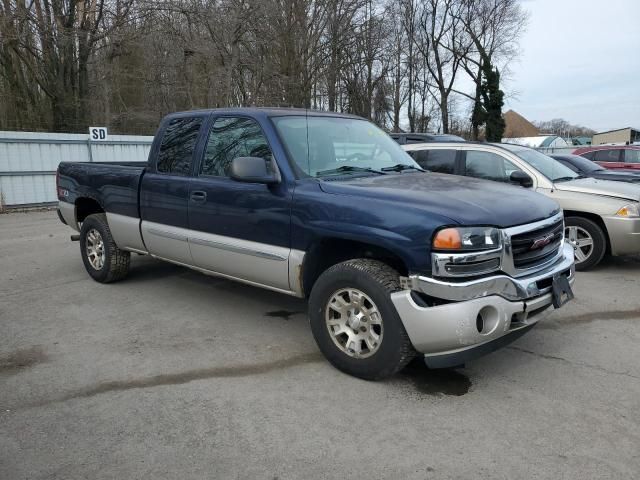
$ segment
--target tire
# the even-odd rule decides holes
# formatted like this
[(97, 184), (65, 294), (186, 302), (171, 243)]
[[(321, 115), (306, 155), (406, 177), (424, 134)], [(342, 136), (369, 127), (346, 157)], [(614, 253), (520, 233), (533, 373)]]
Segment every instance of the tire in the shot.
[(606, 236), (602, 228), (598, 224), (591, 220), (583, 217), (572, 216), (565, 219), (565, 235), (574, 248), (575, 258), (575, 266), (577, 271), (586, 271), (596, 266), (603, 258), (606, 252), (607, 242)]
[[(124, 251), (118, 248), (113, 239), (106, 218), (106, 214), (93, 214), (86, 217), (82, 225), (80, 235), (80, 249), (83, 262), (88, 273), (93, 279), (101, 283), (109, 283), (123, 279), (128, 273), (130, 262), (130, 252)], [(102, 261), (97, 260), (98, 256)]]
[[(367, 380), (378, 380), (395, 374), (408, 364), (416, 354), (390, 296), (394, 292), (400, 290), (399, 273), (383, 262), (367, 259), (355, 259), (334, 265), (321, 274), (312, 289), (309, 301), (309, 314), (311, 330), (318, 347), (331, 364), (343, 372)], [(350, 311), (338, 313), (336, 308)], [(364, 307), (361, 312), (357, 306)]]

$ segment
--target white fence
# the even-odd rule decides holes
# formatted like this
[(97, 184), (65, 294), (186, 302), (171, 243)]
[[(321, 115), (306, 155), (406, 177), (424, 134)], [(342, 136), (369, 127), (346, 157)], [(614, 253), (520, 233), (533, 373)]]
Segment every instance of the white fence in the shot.
[[(88, 134), (67, 134), (24, 132), (8, 132), (0, 131), (0, 207), (19, 207), (51, 204), (57, 201), (55, 189), (55, 172), (60, 161), (83, 162), (136, 161), (146, 161), (154, 137), (146, 136), (111, 135), (104, 141), (90, 141)], [(540, 148), (536, 150), (546, 154), (559, 153), (570, 153), (578, 147), (566, 147), (564, 148)]]
[(547, 155), (556, 154), (560, 155), (563, 154), (571, 154), (577, 149), (582, 146), (571, 146), (567, 147), (546, 148), (544, 147), (534, 149)]
[(55, 172), (60, 161), (81, 162), (140, 161), (146, 161), (154, 137), (145, 136), (110, 135), (107, 140), (91, 142), (88, 134), (70, 134), (0, 131), (0, 208), (51, 204), (57, 201), (55, 189)]

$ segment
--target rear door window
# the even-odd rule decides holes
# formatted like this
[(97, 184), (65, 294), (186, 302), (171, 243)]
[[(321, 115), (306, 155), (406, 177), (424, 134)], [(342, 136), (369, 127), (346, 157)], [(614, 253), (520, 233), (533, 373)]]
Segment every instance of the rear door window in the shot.
[(203, 117), (187, 117), (172, 119), (164, 132), (157, 159), (156, 168), (157, 172), (176, 175), (190, 175), (193, 153), (196, 145), (199, 132), (203, 122)]
[(620, 162), (620, 154), (622, 150), (616, 149), (604, 149), (600, 150), (596, 150), (593, 160), (603, 162)]
[(454, 174), (456, 161), (457, 151), (455, 150), (441, 149), (436, 149), (432, 150), (423, 150), (414, 152), (414, 158), (420, 166), (430, 171), (439, 173)]
[(624, 162), (627, 163), (640, 163), (640, 150), (631, 149), (627, 149), (625, 150), (624, 151)]
[(580, 154), (580, 156), (584, 157), (590, 160), (594, 160), (595, 151), (592, 151), (588, 152)]
[(237, 157), (259, 157), (268, 160), (272, 160), (272, 152), (259, 124), (254, 119), (239, 117), (221, 117), (215, 120), (208, 137), (203, 161), (201, 167), (200, 175), (228, 177), (232, 161)]

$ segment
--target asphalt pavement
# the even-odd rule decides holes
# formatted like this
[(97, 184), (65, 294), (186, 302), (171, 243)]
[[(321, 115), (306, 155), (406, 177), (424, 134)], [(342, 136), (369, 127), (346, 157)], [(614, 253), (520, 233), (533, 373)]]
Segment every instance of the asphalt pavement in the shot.
[(607, 260), (595, 271), (577, 274), (575, 299), (510, 346), (456, 370), (430, 371), (416, 361), (394, 379), (373, 383), (350, 377), (332, 368), (319, 353), (308, 327), (305, 301), (212, 277), (141, 256), (134, 256), (128, 279), (108, 286), (93, 282), (84, 270), (77, 243), (69, 242), (71, 230), (60, 223), (54, 211), (0, 214), (0, 479), (250, 479), (353, 478), (428, 479), (465, 478), (530, 479), (640, 478), (640, 257)]

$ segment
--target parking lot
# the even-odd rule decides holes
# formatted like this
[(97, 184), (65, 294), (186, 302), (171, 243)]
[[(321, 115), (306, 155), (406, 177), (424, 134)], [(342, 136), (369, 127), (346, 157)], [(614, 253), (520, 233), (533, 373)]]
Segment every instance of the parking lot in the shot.
[(640, 258), (608, 259), (593, 272), (579, 274), (575, 285), (576, 299), (510, 346), (454, 371), (429, 371), (418, 361), (391, 381), (367, 382), (341, 374), (321, 357), (308, 328), (304, 301), (208, 276), (137, 255), (127, 280), (106, 286), (92, 281), (85, 272), (76, 243), (69, 242), (70, 229), (59, 222), (54, 211), (0, 214), (0, 478), (10, 480), (28, 478), (239, 478), (290, 479), (299, 478), (638, 478), (640, 467)]

